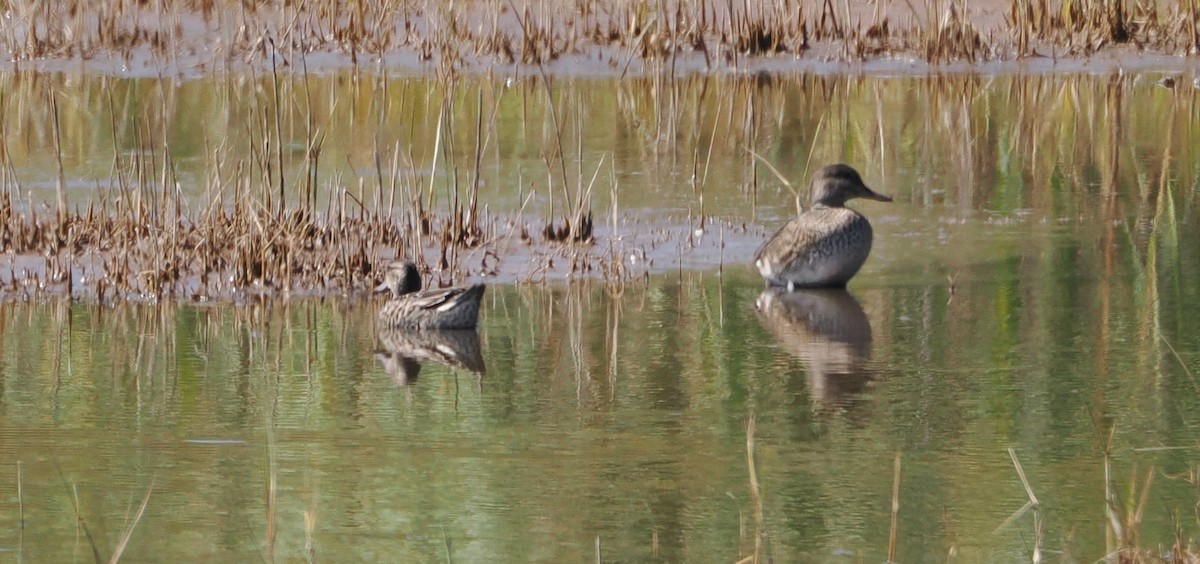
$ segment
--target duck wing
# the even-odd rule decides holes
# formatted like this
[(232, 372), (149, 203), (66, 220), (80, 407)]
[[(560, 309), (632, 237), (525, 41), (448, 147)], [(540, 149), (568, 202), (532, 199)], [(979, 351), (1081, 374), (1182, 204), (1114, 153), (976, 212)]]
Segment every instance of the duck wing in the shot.
[(755, 261), (765, 260), (775, 265), (787, 265), (799, 260), (807, 261), (813, 255), (820, 252), (822, 241), (837, 231), (838, 225), (822, 221), (825, 214), (819, 214), (814, 210), (791, 220), (777, 231), (764, 243), (759, 247), (754, 256)]
[(405, 301), (407, 302), (412, 310), (433, 310), (438, 311), (452, 308), (457, 303), (457, 299), (469, 291), (474, 287), (451, 287), (453, 288), (437, 289), (424, 291), (407, 296)]
[(382, 306), (377, 314), (377, 323), (389, 327), (417, 329), (475, 329), (481, 301), (485, 288), (484, 284), (477, 284), (472, 286), (430, 290), (402, 295), (389, 301)]

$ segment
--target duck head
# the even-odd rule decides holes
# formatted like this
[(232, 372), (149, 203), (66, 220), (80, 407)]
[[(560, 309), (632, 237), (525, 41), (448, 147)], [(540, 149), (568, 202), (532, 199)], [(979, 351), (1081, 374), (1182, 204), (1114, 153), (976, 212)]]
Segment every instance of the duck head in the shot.
[(875, 192), (865, 185), (857, 171), (849, 165), (841, 164), (835, 164), (823, 167), (812, 178), (810, 190), (810, 200), (814, 207), (843, 207), (846, 201), (855, 198), (860, 198), (886, 202), (891, 202), (892, 198)]
[(390, 264), (384, 278), (384, 282), (375, 288), (376, 293), (391, 291), (393, 298), (422, 290), (422, 283), (419, 272), (415, 264), (410, 261), (395, 261)]

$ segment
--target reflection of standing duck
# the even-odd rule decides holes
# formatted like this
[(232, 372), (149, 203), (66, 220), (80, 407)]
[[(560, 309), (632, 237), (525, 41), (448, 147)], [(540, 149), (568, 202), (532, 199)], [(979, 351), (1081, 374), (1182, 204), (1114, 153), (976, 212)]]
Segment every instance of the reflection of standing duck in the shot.
[(790, 221), (761, 246), (755, 255), (755, 264), (769, 285), (782, 286), (787, 288), (844, 286), (857, 272), (868, 257), (872, 245), (873, 233), (870, 223), (864, 216), (844, 206), (847, 199), (860, 198), (889, 202), (891, 198), (874, 192), (864, 184), (858, 172), (848, 165), (836, 164), (821, 168), (812, 178), (810, 190), (811, 208)]
[(481, 284), (441, 289), (421, 290), (422, 284), (420, 275), (415, 264), (409, 261), (397, 261), (390, 264), (384, 282), (376, 288), (376, 292), (390, 291), (393, 298), (380, 308), (377, 319), (381, 326), (396, 328), (425, 329), (474, 329), (477, 324), (478, 314), (485, 286)]
[(413, 382), (419, 374), (422, 362), (432, 362), (482, 375), (486, 370), (482, 355), (479, 337), (475, 330), (406, 331), (401, 329), (381, 328), (378, 337), (378, 348), (375, 354), (385, 370), (398, 385), (406, 385)]
[(863, 367), (869, 358), (872, 339), (872, 329), (868, 318), (858, 301), (845, 289), (820, 289), (789, 292), (779, 288), (767, 288), (757, 298), (756, 311), (761, 322), (771, 331), (780, 347), (797, 356), (807, 368), (810, 392), (816, 400), (836, 403), (843, 395), (862, 393), (871, 376)]

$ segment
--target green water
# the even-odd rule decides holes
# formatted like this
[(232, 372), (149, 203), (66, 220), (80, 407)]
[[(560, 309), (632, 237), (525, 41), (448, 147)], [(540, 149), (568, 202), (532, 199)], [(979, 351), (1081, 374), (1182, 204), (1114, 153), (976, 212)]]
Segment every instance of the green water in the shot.
[[(1023, 280), (1014, 272), (986, 280), (962, 275), (952, 297), (946, 284), (862, 280), (851, 296), (833, 296), (832, 318), (870, 320), (865, 347), (848, 346), (858, 329), (824, 330), (782, 314), (769, 321), (754, 312), (761, 285), (748, 271), (657, 278), (615, 300), (602, 288), (492, 288), (479, 336), (487, 367), (483, 376), (426, 363), (417, 379), (398, 386), (376, 358), (372, 307), (331, 301), (262, 308), (7, 306), (3, 312), (2, 442), (3, 548), (28, 561), (91, 560), (89, 532), (103, 555), (112, 549), (147, 493), (150, 499), (125, 552), (132, 561), (169, 559), (255, 560), (268, 557), (411, 561), (591, 560), (598, 542), (607, 560), (735, 560), (752, 549), (755, 530), (762, 530), (765, 552), (781, 560), (887, 556), (894, 457), (902, 455), (897, 557), (916, 562), (953, 550), (968, 560), (1017, 560), (1031, 553), (1032, 516), (996, 530), (1026, 499), (1005, 449), (1013, 446), (1043, 506), (1046, 548), (1090, 558), (1104, 550), (1103, 449), (1111, 428), (1118, 491), (1155, 472), (1142, 538), (1169, 543), (1173, 515), (1188, 525), (1196, 491), (1179, 476), (1197, 463), (1195, 451), (1136, 453), (1134, 447), (1194, 446), (1198, 383), (1188, 373), (1200, 347), (1194, 322), (1181, 315), (1157, 322), (1133, 303), (1103, 319), (1099, 283), (1068, 276)], [(764, 519), (756, 527), (746, 457), (746, 421), (755, 419), (755, 459)], [(1009, 259), (1038, 271), (1077, 249)], [(16, 462), (20, 461), (25, 530), (20, 531)], [(1166, 299), (1153, 309), (1177, 311)]]
[[(485, 374), (426, 362), (417, 377), (398, 382), (381, 358), (372, 302), (338, 297), (245, 305), (104, 307), (58, 300), (0, 305), (0, 559), (33, 562), (108, 559), (147, 500), (123, 554), (128, 561), (237, 561), (282, 560), (457, 561), (735, 561), (755, 552), (779, 561), (883, 561), (887, 557), (896, 490), (896, 561), (1018, 561), (1042, 554), (1090, 562), (1117, 547), (1107, 534), (1105, 452), (1111, 452), (1111, 489), (1121, 515), (1141, 507), (1140, 547), (1155, 548), (1200, 534), (1194, 509), (1200, 495), (1189, 479), (1200, 464), (1200, 341), (1197, 182), (1200, 172), (1197, 90), (1168, 90), (1135, 78), (1034, 76), (1025, 78), (693, 80), (674, 85), (604, 81), (561, 83), (563, 114), (583, 116), (585, 171), (603, 160), (623, 213), (652, 215), (687, 226), (689, 210), (772, 229), (791, 212), (791, 195), (743, 151), (748, 142), (795, 179), (808, 162), (850, 161), (895, 204), (857, 203), (876, 225), (876, 249), (847, 294), (765, 295), (744, 251), (757, 235), (731, 241), (720, 267), (674, 268), (674, 249), (657, 256), (655, 271), (614, 291), (598, 280), (490, 286), (478, 335)], [(498, 209), (519, 210), (520, 195), (504, 179), (537, 177), (548, 117), (531, 87), (528, 113), (498, 130), (498, 137), (529, 149), (492, 149), (484, 198)], [(85, 197), (112, 158), (108, 119), (76, 119), (66, 140), (72, 202)], [(8, 101), (7, 126), (29, 157), (16, 172), (35, 196), (51, 190), (56, 165), (36, 162), (48, 139), (38, 106)], [(377, 135), (420, 151), (437, 129), (389, 119), (383, 133), (347, 129), (379, 121), (363, 108), (361, 120), (331, 129), (326, 153), (351, 164), (372, 154), (348, 141)], [(111, 88), (182, 95), (205, 84), (67, 82), (55, 85), (67, 98)], [(1010, 447), (1039, 499), (1040, 539), (1030, 511), (1006, 522), (1028, 501)], [(204, 178), (204, 153), (179, 148), (180, 178)], [(689, 182), (697, 146), (713, 153), (704, 190)], [(186, 132), (211, 107), (197, 102), (162, 127)], [(686, 130), (685, 123), (741, 123), (727, 134)], [(239, 106), (228, 97), (190, 93), (224, 113)], [(469, 108), (490, 85), (468, 81), (461, 96)], [(429, 83), (396, 81), (391, 96), (433, 88)], [(354, 182), (350, 167), (327, 172), (329, 181)], [(612, 190), (596, 191), (597, 208), (608, 209)], [(753, 421), (753, 479), (747, 455), (749, 421)], [(336, 92), (346, 81), (328, 80), (316, 91)], [(444, 170), (433, 178), (439, 192), (452, 182)]]

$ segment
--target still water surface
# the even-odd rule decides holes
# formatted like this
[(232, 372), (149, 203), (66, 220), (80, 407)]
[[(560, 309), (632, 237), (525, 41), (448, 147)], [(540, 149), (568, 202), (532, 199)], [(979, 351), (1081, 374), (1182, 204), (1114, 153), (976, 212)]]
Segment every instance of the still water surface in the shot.
[[(1196, 95), (1128, 78), (858, 79), (827, 77), (772, 83), (698, 80), (670, 86), (594, 81), (565, 98), (595, 111), (594, 122), (631, 135), (586, 138), (588, 170), (610, 152), (622, 210), (686, 217), (702, 208), (725, 219), (775, 226), (791, 212), (791, 196), (745, 158), (745, 143), (762, 148), (793, 178), (802, 177), (806, 160), (855, 162), (870, 183), (897, 203), (857, 203), (876, 225), (876, 250), (847, 293), (766, 294), (747, 257), (726, 255), (722, 267), (679, 271), (660, 263), (658, 273), (614, 290), (599, 281), (491, 286), (477, 338), (485, 374), (428, 362), (419, 369), (388, 361), (389, 340), (373, 327), (375, 302), (337, 298), (231, 306), (99, 306), (51, 301), (0, 308), (0, 556), (32, 562), (107, 559), (148, 498), (124, 554), (130, 561), (301, 559), (399, 561), (595, 561), (734, 561), (758, 551), (779, 561), (882, 561), (888, 556), (895, 461), (900, 458), (896, 560), (1015, 561), (1030, 558), (1036, 545), (1086, 562), (1106, 554), (1105, 453), (1110, 451), (1115, 504), (1132, 512), (1149, 482), (1140, 530), (1143, 547), (1172, 543), (1176, 519), (1186, 539), (1200, 533), (1193, 508), (1200, 495), (1189, 479), (1200, 463), (1200, 317), (1193, 314), (1200, 290)], [(500, 132), (519, 143), (512, 153), (496, 150), (488, 197), (500, 209), (517, 210), (522, 197), (501, 190), (515, 167), (536, 170), (545, 121), (532, 89), (529, 115), (513, 110)], [(74, 127), (78, 178), (103, 165), (105, 119)], [(9, 125), (37, 159), (36, 107), (9, 107)], [(1006, 522), (1028, 499), (1007, 449), (1013, 448), (1042, 507), (1040, 541), (1031, 512)], [(670, 121), (754, 123), (727, 136), (662, 126)], [(689, 184), (695, 146), (712, 148), (707, 192)], [(371, 154), (329, 141), (351, 164)], [(403, 136), (435, 133), (427, 122), (407, 122)], [(754, 421), (752, 474), (747, 458), (749, 421)], [(36, 194), (37, 171), (21, 171)], [(431, 87), (402, 81), (392, 91)], [(690, 112), (651, 111), (674, 103)], [(607, 209), (608, 187), (594, 196)], [(137, 83), (93, 88), (138, 89)], [(89, 183), (75, 182), (74, 201)]]
[[(897, 555), (917, 562), (953, 550), (970, 560), (1019, 560), (1032, 549), (1032, 516), (999, 527), (1026, 499), (1005, 449), (1014, 447), (1044, 507), (1045, 547), (1091, 558), (1105, 547), (1103, 450), (1112, 428), (1117, 488), (1155, 472), (1143, 535), (1169, 541), (1173, 515), (1189, 516), (1196, 490), (1179, 476), (1196, 464), (1194, 451), (1136, 453), (1132, 448), (1195, 445), (1196, 382), (1189, 372), (1197, 357), (1196, 322), (1177, 316), (1155, 329), (1134, 304), (1102, 320), (1096, 282), (961, 276), (952, 295), (946, 283), (922, 286), (900, 276), (865, 278), (849, 292), (764, 295), (754, 273), (744, 270), (656, 278), (613, 299), (603, 287), (493, 287), (479, 336), (486, 374), (426, 363), (416, 378), (398, 381), (385, 369), (369, 303), (308, 302), (276, 307), (128, 307), (105, 309), (79, 304), (4, 307), (2, 408), (4, 546), (28, 561), (89, 560), (89, 531), (102, 553), (112, 549), (148, 491), (151, 498), (126, 552), (135, 561), (167, 558), (255, 560), (266, 556), (398, 561), (589, 560), (599, 544), (607, 560), (732, 561), (752, 551), (755, 530), (764, 533), (763, 550), (785, 561), (852, 555), (874, 562), (887, 556), (894, 457), (902, 455)], [(754, 456), (762, 497), (762, 523), (755, 522), (746, 454), (748, 419), (755, 419)], [(25, 531), (19, 531), (16, 462), (20, 462)], [(1011, 263), (1035, 262), (1039, 257), (1012, 256)]]

